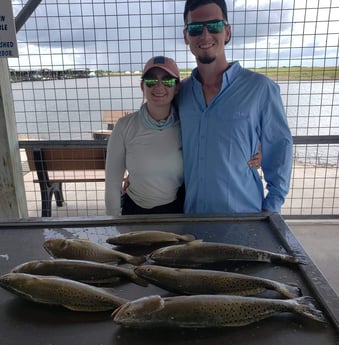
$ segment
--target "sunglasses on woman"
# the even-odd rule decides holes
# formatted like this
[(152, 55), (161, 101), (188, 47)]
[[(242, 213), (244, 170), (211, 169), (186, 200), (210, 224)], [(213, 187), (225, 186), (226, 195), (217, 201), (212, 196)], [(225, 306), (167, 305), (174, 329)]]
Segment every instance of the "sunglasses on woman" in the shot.
[(186, 28), (190, 36), (198, 36), (202, 34), (205, 26), (207, 27), (208, 32), (213, 34), (220, 33), (222, 32), (224, 25), (227, 25), (227, 22), (223, 20), (210, 20), (212, 21), (200, 22), (194, 22), (186, 25)]
[[(175, 86), (177, 82), (177, 78), (173, 77), (164, 77), (160, 80), (163, 86), (170, 88)], [(150, 88), (156, 86), (159, 80), (160, 79), (154, 78), (144, 78), (143, 81), (146, 86)]]

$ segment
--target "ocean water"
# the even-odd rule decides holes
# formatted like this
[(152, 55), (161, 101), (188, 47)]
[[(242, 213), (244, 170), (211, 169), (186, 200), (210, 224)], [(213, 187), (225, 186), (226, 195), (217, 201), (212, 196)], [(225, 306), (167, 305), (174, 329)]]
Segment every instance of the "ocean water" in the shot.
[[(12, 87), (18, 134), (22, 137), (37, 139), (62, 140), (79, 139), (92, 139), (92, 132), (107, 127), (102, 122), (102, 114), (104, 110), (138, 109), (142, 103), (142, 94), (140, 88), (140, 75), (128, 75), (111, 77), (75, 79), (32, 81), (13, 83)], [(282, 97), (291, 131), (294, 136), (315, 135), (339, 135), (339, 81), (309, 81), (307, 82), (279, 82)], [(339, 165), (339, 145), (296, 145), (294, 154), (296, 160), (310, 163)]]

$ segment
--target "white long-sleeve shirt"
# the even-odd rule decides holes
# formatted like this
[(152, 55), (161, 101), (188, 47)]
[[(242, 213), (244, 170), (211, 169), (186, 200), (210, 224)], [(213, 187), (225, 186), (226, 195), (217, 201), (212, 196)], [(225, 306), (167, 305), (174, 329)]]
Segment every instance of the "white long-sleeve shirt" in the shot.
[(145, 208), (151, 208), (173, 202), (176, 198), (177, 191), (183, 182), (183, 167), (180, 125), (173, 108), (171, 113), (176, 119), (170, 126), (159, 128), (152, 127), (145, 119), (148, 115), (146, 106), (144, 104), (139, 111), (119, 119), (114, 128), (108, 142), (106, 164), (106, 182), (105, 191), (106, 213), (110, 215), (119, 215), (121, 211), (120, 206), (121, 187), (124, 174), (127, 169), (129, 176), (129, 186), (127, 192), (130, 198), (139, 206)]

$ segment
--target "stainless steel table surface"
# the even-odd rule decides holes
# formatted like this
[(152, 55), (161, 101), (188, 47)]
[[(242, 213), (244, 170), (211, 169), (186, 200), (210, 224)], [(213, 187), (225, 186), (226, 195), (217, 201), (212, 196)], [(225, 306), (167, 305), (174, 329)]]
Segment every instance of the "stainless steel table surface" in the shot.
[[(230, 263), (214, 269), (224, 269), (295, 284), (301, 288), (303, 294), (314, 297), (318, 306), (324, 313), (328, 321), (324, 324), (290, 313), (283, 313), (247, 326), (218, 329), (171, 329), (133, 330), (120, 327), (112, 321), (111, 312), (89, 313), (71, 311), (62, 307), (50, 306), (27, 301), (0, 287), (0, 345), (72, 345), (76, 344), (89, 345), (180, 344), (185, 345), (256, 344), (265, 345), (269, 344), (328, 345), (339, 344), (339, 298), (296, 239), (280, 215), (276, 214), (260, 214), (256, 215), (190, 217), (177, 215), (169, 216), (164, 215), (135, 217), (131, 216), (119, 217), (55, 218), (34, 218), (18, 220), (0, 220), (0, 275), (8, 273), (13, 267), (26, 261), (51, 258), (43, 247), (43, 242), (49, 238), (83, 238), (112, 247), (105, 242), (107, 237), (115, 234), (140, 230), (158, 230), (175, 232), (182, 234), (191, 233), (203, 241), (237, 244), (283, 253), (287, 252), (293, 255), (304, 255), (308, 262), (306, 265), (288, 265), (264, 263)], [(141, 287), (131, 283), (124, 283), (115, 287), (113, 293), (130, 300), (153, 294), (168, 296), (172, 294), (151, 284), (147, 287)], [(268, 296), (279, 297), (271, 291)], [(130, 252), (136, 254), (141, 251)]]

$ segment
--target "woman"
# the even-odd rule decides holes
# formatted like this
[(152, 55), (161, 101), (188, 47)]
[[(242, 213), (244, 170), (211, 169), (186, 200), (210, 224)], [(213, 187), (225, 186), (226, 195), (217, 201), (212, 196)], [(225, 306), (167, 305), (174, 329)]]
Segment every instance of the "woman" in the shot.
[(178, 117), (172, 101), (179, 88), (179, 70), (174, 60), (161, 56), (150, 58), (146, 64), (143, 71), (141, 82), (141, 88), (146, 101), (137, 112), (128, 115), (118, 120), (108, 141), (106, 167), (106, 192), (105, 197), (107, 215), (120, 215), (120, 197), (123, 177), (127, 169), (129, 184), (124, 199), (122, 210), (123, 214), (183, 213), (183, 197), (177, 197), (178, 191), (183, 183), (183, 168), (181, 146), (180, 129)]
[[(106, 165), (106, 184), (105, 193), (106, 211), (108, 215), (154, 214), (183, 213), (184, 194), (183, 189), (183, 168), (180, 126), (177, 113), (172, 101), (179, 90), (180, 75), (179, 70), (174, 60), (161, 56), (157, 56), (150, 59), (146, 64), (142, 73), (141, 84), (143, 96), (146, 101), (137, 112), (130, 114), (119, 119), (116, 124), (108, 141)], [(122, 183), (126, 171), (128, 171), (128, 181), (126, 191), (123, 197), (123, 203), (121, 211), (121, 195)], [(260, 167), (260, 156), (256, 155), (249, 162), (249, 166)]]

